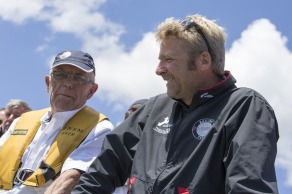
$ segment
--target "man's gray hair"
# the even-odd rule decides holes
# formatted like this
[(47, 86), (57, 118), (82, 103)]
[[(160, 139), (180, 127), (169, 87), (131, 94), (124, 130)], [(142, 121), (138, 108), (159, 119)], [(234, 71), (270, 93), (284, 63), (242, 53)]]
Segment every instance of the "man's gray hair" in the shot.
[(27, 110), (25, 111), (30, 111), (32, 110), (30, 106), (25, 102), (23, 100), (17, 99), (12, 99), (7, 103), (6, 107), (8, 107), (14, 109), (22, 106), (23, 107)]

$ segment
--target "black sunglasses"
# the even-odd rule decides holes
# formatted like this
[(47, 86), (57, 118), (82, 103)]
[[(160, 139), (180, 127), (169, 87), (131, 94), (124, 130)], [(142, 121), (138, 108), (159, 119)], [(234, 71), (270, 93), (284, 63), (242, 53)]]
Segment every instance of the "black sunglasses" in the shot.
[(204, 40), (206, 44), (208, 51), (209, 52), (211, 56), (211, 60), (215, 59), (214, 58), (214, 56), (212, 50), (208, 41), (204, 34), (200, 28), (200, 26), (193, 20), (189, 17), (185, 17), (187, 18), (181, 20), (180, 23), (180, 24), (188, 29), (194, 27)]

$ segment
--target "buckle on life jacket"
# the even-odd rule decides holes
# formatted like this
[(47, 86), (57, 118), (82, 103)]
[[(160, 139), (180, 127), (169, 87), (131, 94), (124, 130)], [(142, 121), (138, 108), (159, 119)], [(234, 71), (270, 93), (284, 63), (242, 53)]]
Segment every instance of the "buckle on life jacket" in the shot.
[(14, 184), (16, 185), (20, 185), (24, 182), (25, 182), (28, 177), (33, 174), (34, 171), (30, 169), (24, 169), (20, 168), (17, 172), (17, 173), (14, 180)]

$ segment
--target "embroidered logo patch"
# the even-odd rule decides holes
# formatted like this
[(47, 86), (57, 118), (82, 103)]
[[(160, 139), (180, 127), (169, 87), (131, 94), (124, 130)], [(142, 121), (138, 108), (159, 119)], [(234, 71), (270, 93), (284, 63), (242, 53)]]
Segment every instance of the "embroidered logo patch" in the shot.
[(194, 137), (199, 140), (202, 140), (205, 136), (210, 130), (214, 121), (213, 119), (205, 118), (206, 119), (201, 119), (194, 124), (192, 128), (192, 132)]
[(205, 93), (200, 96), (202, 98), (213, 98), (214, 96), (208, 93)]
[(11, 135), (26, 135), (28, 131), (27, 129), (14, 129), (14, 130)]
[(75, 127), (67, 126), (67, 127), (62, 129), (62, 135), (69, 136), (73, 136), (83, 133), (84, 129), (77, 128)]
[(168, 134), (170, 130), (170, 127), (173, 125), (169, 123), (169, 117), (165, 117), (167, 118), (164, 118), (164, 120), (160, 122), (158, 122), (157, 126), (153, 128), (156, 132), (163, 134)]

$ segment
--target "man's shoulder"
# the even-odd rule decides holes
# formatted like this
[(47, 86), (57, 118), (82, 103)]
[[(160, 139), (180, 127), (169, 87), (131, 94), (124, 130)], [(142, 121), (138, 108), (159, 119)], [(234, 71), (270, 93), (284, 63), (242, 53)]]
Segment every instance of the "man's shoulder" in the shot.
[(168, 102), (172, 102), (176, 101), (174, 100), (167, 95), (166, 93), (161, 93), (163, 94), (159, 94), (150, 98), (149, 101), (155, 101)]
[(43, 115), (47, 113), (50, 109), (50, 107), (46, 107), (48, 108), (45, 108), (37, 110), (33, 110), (23, 113), (22, 116), (24, 115), (39, 114), (43, 114)]
[(147, 109), (155, 110), (159, 111), (163, 110), (168, 109), (173, 106), (173, 105), (176, 101), (168, 96), (166, 93), (162, 93), (164, 94), (160, 94), (153, 97), (149, 98), (149, 100), (146, 106)]
[(233, 92), (236, 94), (248, 97), (248, 96), (250, 97), (254, 97), (259, 98), (265, 101), (266, 101), (266, 100), (259, 92), (254, 89), (246, 87), (239, 87)]
[(256, 90), (251, 88), (245, 87), (239, 87), (235, 89), (232, 94), (232, 99), (236, 99), (236, 100), (241, 102), (243, 98), (244, 99), (253, 99), (254, 101), (262, 103), (269, 107), (271, 109), (273, 109), (266, 98), (259, 92)]

